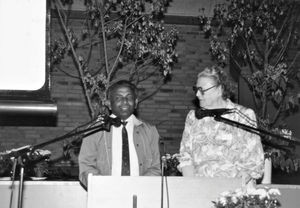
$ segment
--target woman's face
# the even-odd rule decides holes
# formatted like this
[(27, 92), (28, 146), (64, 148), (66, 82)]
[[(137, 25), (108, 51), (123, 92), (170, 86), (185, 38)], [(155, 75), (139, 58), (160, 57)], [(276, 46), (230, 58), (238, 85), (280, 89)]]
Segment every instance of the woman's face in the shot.
[(196, 97), (197, 97), (199, 101), (200, 107), (206, 108), (208, 109), (217, 107), (218, 103), (222, 97), (222, 90), (220, 85), (217, 85), (213, 79), (208, 77), (199, 77), (197, 80), (196, 84), (196, 88), (198, 88), (198, 90), (196, 92)]

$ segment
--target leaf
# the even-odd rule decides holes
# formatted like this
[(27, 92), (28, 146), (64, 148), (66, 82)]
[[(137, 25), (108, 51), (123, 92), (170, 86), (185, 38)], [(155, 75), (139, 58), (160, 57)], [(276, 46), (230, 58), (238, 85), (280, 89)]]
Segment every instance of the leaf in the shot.
[(282, 92), (279, 88), (278, 90), (274, 92), (273, 97), (274, 101), (278, 104), (279, 104), (282, 98)]

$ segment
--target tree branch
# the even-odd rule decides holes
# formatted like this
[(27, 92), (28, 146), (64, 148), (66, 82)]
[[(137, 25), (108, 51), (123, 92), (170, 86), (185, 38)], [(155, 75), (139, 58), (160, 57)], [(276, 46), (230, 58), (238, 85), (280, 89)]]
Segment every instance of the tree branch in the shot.
[[(274, 41), (276, 44), (279, 40), (279, 39), (284, 31), (283, 29), (285, 28), (288, 20), (290, 16), (290, 12), (292, 11), (289, 11), (289, 13), (286, 17), (281, 25), (281, 27), (278, 33), (277, 34), (277, 35)], [(270, 54), (273, 48), (273, 46), (270, 46), (270, 47), (267, 53)]]
[(68, 72), (67, 72), (61, 68), (57, 66), (54, 67), (68, 76), (73, 78), (80, 79), (80, 77), (73, 75)]
[(253, 37), (252, 41), (254, 46), (255, 46), (257, 52), (262, 59), (264, 58), (263, 54), (262, 49), (258, 43), (257, 37), (256, 36), (254, 32), (252, 36)]
[[(247, 78), (248, 77), (245, 77), (243, 73), (241, 73), (243, 67), (239, 65), (239, 64), (235, 58), (230, 54), (230, 57), (231, 59), (234, 63), (239, 69), (241, 71), (238, 71), (239, 74), (247, 85), (250, 86), (250, 84)], [(257, 99), (256, 99), (254, 91), (251, 90), (252, 97), (254, 101), (255, 109), (257, 109), (258, 103)]]
[(254, 65), (251, 58), (251, 53), (249, 48), (248, 41), (243, 37), (241, 38), (243, 39), (246, 49), (247, 57), (250, 64), (249, 64), (251, 72), (252, 73), (254, 73)]
[(139, 103), (141, 103), (154, 95), (159, 91), (164, 84), (163, 82), (159, 84), (157, 88), (156, 86), (156, 89), (151, 92), (150, 93), (139, 100)]
[(278, 120), (281, 113), (281, 110), (283, 106), (285, 98), (287, 91), (286, 89), (283, 94), (282, 98), (280, 102), (279, 107), (276, 112), (271, 122), (270, 123), (271, 126), (273, 126), (277, 121)]
[(127, 30), (126, 23), (127, 25), (127, 20), (126, 18), (124, 25), (123, 33), (121, 39), (120, 48), (117, 55), (115, 59), (115, 61), (108, 75), (108, 80), (112, 79), (111, 78), (111, 74), (115, 71), (116, 66), (119, 62), (119, 58), (122, 52), (125, 40), (126, 30)]
[[(99, 8), (100, 16), (100, 21), (102, 29), (101, 32), (102, 30), (103, 45), (104, 51), (104, 55), (106, 71), (107, 77), (109, 76), (109, 70), (107, 54), (106, 36), (105, 31), (104, 21), (103, 6), (103, 2), (99, 3), (98, 0), (95, 0), (95, 2), (98, 8)], [(108, 77), (107, 79), (109, 80)]]
[(280, 51), (279, 51), (275, 60), (276, 60), (276, 63), (273, 65), (275, 66), (281, 61), (283, 56), (287, 50), (287, 47), (289, 44), (291, 36), (291, 32), (289, 32), (289, 34), (284, 45), (283, 46)]
[(130, 74), (130, 75), (129, 79), (133, 81), (135, 76), (137, 80), (137, 83), (141, 82), (145, 80), (147, 80), (143, 78), (141, 81), (140, 77), (144, 76), (143, 74), (147, 73), (145, 71), (148, 67), (147, 65), (151, 63), (151, 61), (153, 60), (149, 59), (147, 60), (141, 65), (137, 65), (137, 61), (133, 63), (134, 67), (131, 67)]
[(84, 90), (85, 97), (87, 102), (90, 115), (91, 119), (94, 115), (94, 110), (92, 107), (90, 97), (88, 94), (88, 92), (86, 84), (83, 79), (84, 75), (82, 67), (80, 62), (77, 56), (76, 52), (74, 48), (68, 32), (68, 30), (65, 25), (61, 14), (57, 4), (58, 0), (55, 0), (55, 7), (58, 13), (59, 17), (61, 23), (65, 34), (73, 56), (79, 72), (81, 80)]
[(296, 54), (293, 59), (293, 60), (289, 66), (287, 70), (287, 75), (290, 76), (293, 70), (291, 70), (292, 66), (296, 63), (295, 62), (300, 54), (300, 53), (298, 50)]

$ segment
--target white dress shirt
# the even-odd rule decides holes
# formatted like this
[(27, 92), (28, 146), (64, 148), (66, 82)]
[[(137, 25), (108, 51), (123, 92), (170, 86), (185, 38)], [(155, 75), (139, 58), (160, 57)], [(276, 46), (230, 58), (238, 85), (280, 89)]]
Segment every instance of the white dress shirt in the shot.
[[(119, 127), (112, 126), (112, 176), (121, 176), (122, 160), (122, 131), (123, 125)], [(139, 172), (138, 159), (136, 151), (133, 140), (133, 130), (136, 119), (135, 115), (131, 115), (126, 121), (127, 122), (126, 127), (126, 128), (128, 135), (128, 140), (130, 159), (130, 176), (139, 176)]]

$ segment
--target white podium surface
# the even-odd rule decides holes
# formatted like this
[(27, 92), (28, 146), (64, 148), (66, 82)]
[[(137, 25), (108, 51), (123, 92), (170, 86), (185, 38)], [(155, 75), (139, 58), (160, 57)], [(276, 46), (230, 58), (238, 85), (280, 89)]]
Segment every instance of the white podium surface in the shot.
[[(160, 197), (161, 177), (151, 177), (131, 178), (127, 181), (120, 182), (117, 178), (106, 176), (97, 176), (102, 184), (95, 184), (95, 192), (88, 192), (94, 196), (95, 203), (99, 203), (96, 208), (105, 208), (111, 204), (117, 203), (117, 208), (122, 207), (126, 208), (126, 202), (129, 208), (133, 208), (133, 195), (137, 195), (137, 208), (148, 207), (150, 203), (152, 208), (161, 208)], [(24, 181), (23, 204), (22, 208), (87, 208), (88, 193), (81, 186), (78, 181)], [(179, 207), (183, 208), (198, 207), (205, 208), (204, 203), (212, 208), (211, 200), (215, 200), (218, 195), (224, 190), (235, 189), (228, 187), (226, 180), (224, 183), (215, 179), (199, 178), (167, 177), (169, 196), (169, 207), (166, 205), (167, 197), (165, 192), (164, 197), (164, 208), (173, 208)], [(271, 184), (266, 187), (278, 188), (281, 193), (279, 200), (282, 205), (281, 208), (299, 208), (300, 185), (287, 185)], [(18, 208), (17, 204), (19, 183), (15, 182), (14, 195), (11, 207), (10, 207), (11, 181), (0, 181), (0, 208), (14, 208)], [(124, 197), (124, 194), (128, 194), (129, 198)], [(210, 195), (215, 191), (216, 196)], [(166, 192), (166, 187), (164, 183), (164, 191)], [(267, 185), (259, 185), (258, 187), (263, 187)], [(116, 208), (112, 204), (111, 208)], [(238, 181), (236, 185), (240, 186)], [(99, 202), (97, 198), (102, 199)]]
[[(81, 187), (78, 182), (56, 181), (25, 181), (23, 187), (23, 191), (22, 208), (86, 208), (87, 198), (87, 193), (84, 188)], [(18, 206), (19, 183), (17, 180), (15, 183), (14, 188), (12, 188), (12, 181), (0, 181), (0, 208), (17, 208)], [(13, 195), (12, 206), (10, 207), (10, 198), (13, 190)]]
[[(87, 208), (111, 208), (115, 207), (130, 208), (161, 208), (161, 199), (163, 197), (163, 207), (178, 208), (182, 208), (186, 207), (191, 208), (209, 208), (213, 207), (212, 201), (216, 199), (221, 192), (240, 188), (242, 183), (240, 179), (205, 178), (179, 177), (168, 177), (166, 182), (164, 182), (164, 194), (161, 198), (161, 182), (161, 177), (128, 177), (124, 176), (120, 177), (104, 176), (89, 176), (88, 193), (88, 201)], [(136, 196), (136, 203), (134, 203), (134, 199)]]

